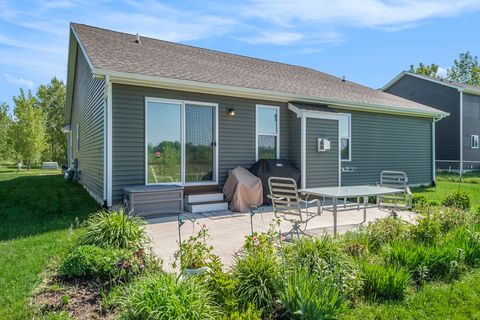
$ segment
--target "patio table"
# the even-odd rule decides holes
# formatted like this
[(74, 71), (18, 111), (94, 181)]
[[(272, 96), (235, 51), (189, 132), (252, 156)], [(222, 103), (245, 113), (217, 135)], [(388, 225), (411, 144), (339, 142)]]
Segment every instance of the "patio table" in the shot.
[(361, 186), (343, 186), (333, 187), (311, 188), (301, 189), (298, 191), (308, 196), (310, 195), (332, 199), (332, 208), (334, 224), (334, 236), (337, 232), (337, 215), (338, 209), (337, 207), (338, 199), (349, 198), (356, 198), (363, 197), (364, 209), (364, 218), (362, 222), (363, 224), (366, 220), (366, 211), (368, 204), (368, 196), (377, 196), (400, 193), (404, 193), (404, 190), (379, 186), (359, 185)]

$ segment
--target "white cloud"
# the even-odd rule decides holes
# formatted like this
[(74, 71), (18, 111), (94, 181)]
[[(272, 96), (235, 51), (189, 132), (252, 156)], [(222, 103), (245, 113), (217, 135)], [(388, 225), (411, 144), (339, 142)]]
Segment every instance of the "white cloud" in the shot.
[(250, 37), (239, 38), (243, 41), (253, 44), (264, 44), (285, 45), (289, 45), (293, 43), (297, 42), (303, 39), (304, 35), (300, 33), (292, 32), (263, 32), (258, 35)]
[(34, 86), (34, 82), (32, 80), (28, 80), (21, 78), (15, 78), (8, 74), (4, 74), (4, 78), (6, 82), (13, 84), (16, 84), (22, 86), (27, 86), (25, 87), (31, 88)]
[(443, 78), (447, 77), (448, 71), (448, 69), (441, 67), (439, 67), (437, 73), (438, 76)]
[(456, 1), (434, 0), (421, 1), (411, 0), (384, 1), (376, 0), (338, 0), (334, 1), (326, 0), (299, 0), (295, 1), (283, 0), (253, 0), (251, 4), (243, 10), (244, 16), (264, 19), (285, 27), (294, 28), (300, 22), (321, 27), (327, 25), (334, 25), (338, 27), (351, 26), (396, 30), (413, 26), (420, 22), (433, 18), (454, 16), (466, 11), (480, 8), (480, 0), (460, 0)]

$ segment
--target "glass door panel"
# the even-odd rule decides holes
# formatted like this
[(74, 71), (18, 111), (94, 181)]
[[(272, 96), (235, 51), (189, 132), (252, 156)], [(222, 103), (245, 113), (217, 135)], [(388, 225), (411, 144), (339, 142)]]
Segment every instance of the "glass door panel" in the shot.
[(216, 145), (215, 136), (215, 107), (211, 106), (190, 104), (185, 104), (185, 183), (192, 183), (211, 182), (215, 180), (215, 149)]
[(148, 101), (146, 114), (147, 124), (147, 184), (164, 183), (172, 183), (182, 182), (181, 167), (181, 112), (182, 108), (181, 104), (169, 103), (152, 101)]

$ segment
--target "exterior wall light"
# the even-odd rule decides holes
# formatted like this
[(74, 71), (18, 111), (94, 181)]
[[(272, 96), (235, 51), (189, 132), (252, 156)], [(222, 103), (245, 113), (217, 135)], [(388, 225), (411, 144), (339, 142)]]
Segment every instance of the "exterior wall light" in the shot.
[(236, 114), (235, 110), (232, 108), (228, 108), (227, 111), (227, 115), (231, 117), (234, 117)]

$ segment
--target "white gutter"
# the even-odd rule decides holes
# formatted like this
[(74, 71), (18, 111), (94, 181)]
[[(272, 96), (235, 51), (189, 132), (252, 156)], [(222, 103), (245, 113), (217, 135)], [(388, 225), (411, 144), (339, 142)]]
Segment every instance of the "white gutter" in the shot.
[(299, 101), (310, 103), (325, 104), (340, 108), (380, 113), (384, 113), (424, 117), (445, 117), (450, 114), (442, 111), (437, 111), (411, 110), (389, 106), (330, 99), (314, 96), (310, 96), (274, 91), (223, 85), (187, 80), (183, 80), (161, 77), (113, 71), (93, 68), (92, 72), (96, 78), (103, 78), (109, 76), (111, 82), (123, 84), (137, 85), (166, 88), (168, 89), (225, 95), (240, 97), (246, 97), (276, 101), (282, 102)]

